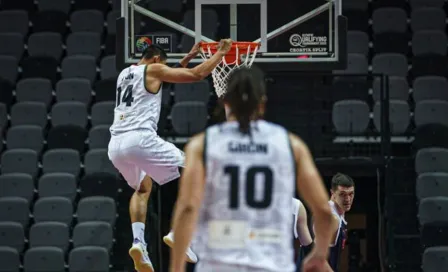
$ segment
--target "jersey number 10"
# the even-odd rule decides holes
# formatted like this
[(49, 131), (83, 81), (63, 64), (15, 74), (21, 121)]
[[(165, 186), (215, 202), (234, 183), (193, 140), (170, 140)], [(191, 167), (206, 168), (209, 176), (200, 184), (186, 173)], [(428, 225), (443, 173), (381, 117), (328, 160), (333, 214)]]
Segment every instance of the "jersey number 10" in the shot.
[(128, 85), (125, 90), (123, 96), (124, 97), (121, 97), (122, 89), (120, 86), (117, 90), (117, 95), (116, 106), (117, 108), (120, 104), (120, 102), (125, 102), (126, 104), (126, 106), (131, 106), (131, 105), (134, 100), (132, 94), (133, 89), (133, 85)]
[[(268, 167), (259, 167), (250, 167), (247, 171), (245, 177), (245, 198), (247, 206), (258, 209), (261, 209), (269, 207), (272, 201), (273, 187), (273, 174), (272, 170)], [(226, 166), (223, 171), (230, 176), (230, 194), (229, 209), (236, 209), (240, 206), (239, 201), (239, 194), (240, 192), (239, 187), (240, 167), (232, 165), (234, 166)], [(257, 174), (263, 176), (263, 181), (264, 189), (263, 196), (260, 200), (255, 198), (255, 178)]]

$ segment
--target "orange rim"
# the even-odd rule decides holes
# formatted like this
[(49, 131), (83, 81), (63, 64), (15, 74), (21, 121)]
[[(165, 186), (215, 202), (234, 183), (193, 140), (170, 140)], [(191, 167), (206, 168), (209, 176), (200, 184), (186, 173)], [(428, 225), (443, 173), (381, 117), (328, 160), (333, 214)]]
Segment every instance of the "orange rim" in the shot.
[[(231, 63), (235, 62), (236, 59), (237, 63), (241, 62), (240, 61), (240, 56), (249, 53), (253, 53), (260, 45), (260, 43), (256, 42), (234, 42), (236, 41), (232, 42), (231, 48), (227, 54), (226, 53), (225, 59), (227, 63)], [(200, 45), (204, 53), (209, 51), (213, 54), (217, 53), (219, 42), (200, 42), (202, 43)], [(238, 57), (237, 54), (237, 47), (238, 49)]]

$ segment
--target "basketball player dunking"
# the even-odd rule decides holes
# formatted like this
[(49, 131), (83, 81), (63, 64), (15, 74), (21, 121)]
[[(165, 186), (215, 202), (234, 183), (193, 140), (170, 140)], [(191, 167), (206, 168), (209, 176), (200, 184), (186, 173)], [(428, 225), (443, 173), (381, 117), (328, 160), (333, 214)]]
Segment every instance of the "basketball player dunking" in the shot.
[(185, 254), (196, 228), (195, 251), (200, 258), (195, 271), (204, 272), (243, 272), (247, 271), (260, 272), (294, 272), (292, 236), (291, 232), (293, 207), (291, 202), (296, 184), (299, 191), (309, 205), (315, 217), (315, 228), (318, 239), (304, 263), (304, 271), (331, 271), (327, 261), (327, 255), (332, 235), (329, 231), (335, 223), (328, 202), (328, 197), (307, 146), (296, 136), (289, 133), (282, 127), (262, 120), (266, 100), (264, 80), (259, 69), (241, 68), (234, 71), (230, 76), (224, 100), (225, 106), (230, 114), (227, 122), (208, 128), (206, 132), (192, 138), (186, 148), (186, 165), (181, 179), (179, 192), (174, 215), (174, 242), (171, 255), (170, 272), (185, 272)]
[[(143, 57), (137, 65), (126, 68), (119, 75), (117, 82), (117, 93), (116, 106), (114, 112), (114, 121), (110, 129), (111, 133), (111, 138), (108, 149), (109, 158), (135, 192), (130, 201), (130, 214), (134, 241), (129, 253), (133, 260), (136, 270), (140, 272), (153, 272), (153, 268), (147, 253), (144, 234), (148, 201), (152, 187), (153, 181), (161, 185), (180, 177), (179, 168), (184, 166), (184, 154), (172, 144), (161, 139), (156, 133), (161, 107), (161, 99), (163, 82), (174, 83), (183, 83), (199, 81), (209, 75), (229, 50), (232, 42), (228, 39), (221, 41), (219, 50), (213, 57), (192, 69), (182, 68), (171, 68), (166, 65), (167, 54), (162, 49), (154, 45), (147, 47), (143, 53)], [(193, 262), (196, 256), (189, 256), (189, 260)]]
[[(333, 215), (338, 224), (332, 230), (333, 236), (331, 246), (330, 245), (329, 264), (335, 272), (339, 272), (339, 266), (341, 253), (344, 248), (347, 237), (347, 222), (345, 219), (345, 213), (351, 209), (354, 197), (354, 181), (349, 176), (339, 173), (332, 177), (331, 186), (331, 199), (329, 202)], [(299, 256), (298, 267), (300, 267), (301, 259)]]

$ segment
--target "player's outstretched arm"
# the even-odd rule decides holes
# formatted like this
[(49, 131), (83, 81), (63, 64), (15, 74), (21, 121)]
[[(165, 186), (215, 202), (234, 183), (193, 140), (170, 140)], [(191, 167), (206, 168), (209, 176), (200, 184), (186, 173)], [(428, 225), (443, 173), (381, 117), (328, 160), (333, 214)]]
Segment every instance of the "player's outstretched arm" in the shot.
[(230, 39), (221, 40), (220, 48), (211, 58), (197, 66), (191, 69), (187, 68), (172, 68), (162, 64), (156, 64), (148, 65), (147, 72), (147, 76), (158, 79), (163, 82), (174, 83), (186, 83), (195, 82), (203, 79), (209, 75), (212, 71), (221, 61), (223, 56), (230, 50), (232, 42)]
[(184, 57), (182, 59), (179, 63), (180, 66), (174, 67), (172, 68), (178, 68), (183, 67), (183, 68), (187, 67), (187, 66), (192, 59), (196, 57), (199, 53), (200, 47), (200, 43), (201, 42), (197, 43), (193, 46), (188, 54)]
[(180, 182), (180, 186), (173, 219), (174, 244), (171, 250), (170, 272), (181, 272), (185, 271), (185, 253), (191, 241), (197, 223), (199, 210), (203, 199), (205, 180), (205, 169), (203, 160), (204, 144), (205, 137), (203, 133), (192, 138), (185, 150), (185, 154), (186, 158), (185, 165)]
[(298, 191), (310, 208), (313, 214), (316, 238), (313, 250), (316, 255), (326, 262), (329, 248), (333, 234), (332, 229), (332, 226), (337, 223), (334, 221), (331, 209), (328, 203), (329, 197), (319, 173), (315, 165), (311, 154), (306, 144), (295, 135), (290, 134), (290, 139), (297, 165), (297, 185)]

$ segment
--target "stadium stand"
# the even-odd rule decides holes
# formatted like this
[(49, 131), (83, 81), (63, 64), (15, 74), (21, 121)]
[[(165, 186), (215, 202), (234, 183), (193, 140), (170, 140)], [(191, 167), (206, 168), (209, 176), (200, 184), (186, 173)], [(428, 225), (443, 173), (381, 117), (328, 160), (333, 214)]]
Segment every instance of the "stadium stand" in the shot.
[[(0, 188), (0, 271), (71, 271), (75, 272), (104, 271), (128, 271), (132, 268), (126, 258), (129, 239), (127, 207), (129, 190), (107, 158), (107, 146), (115, 98), (114, 90), (117, 71), (115, 64), (115, 20), (119, 15), (120, 1), (94, 0), (22, 0), (2, 0), (0, 4), (0, 138), (1, 165)], [(317, 158), (341, 155), (331, 148), (333, 138), (339, 136), (378, 136), (381, 131), (380, 81), (361, 78), (346, 80), (343, 75), (349, 73), (380, 73), (389, 75), (391, 133), (411, 143), (414, 154), (393, 158), (390, 163), (389, 188), (393, 196), (389, 204), (393, 228), (389, 234), (396, 256), (391, 257), (393, 271), (441, 272), (440, 267), (448, 268), (448, 166), (448, 80), (446, 17), (447, 2), (440, 0), (380, 1), (344, 0), (342, 13), (348, 17), (348, 69), (334, 72), (335, 77), (328, 86), (317, 88), (315, 95), (321, 97), (311, 101), (307, 93), (299, 93), (286, 81), (271, 87), (270, 92), (282, 91), (283, 97), (270, 100), (266, 119), (280, 123), (300, 135), (308, 142)], [(193, 84), (180, 84), (163, 94), (164, 108), (170, 116), (162, 118), (159, 129), (164, 136), (190, 136), (212, 123), (211, 110), (217, 99), (208, 80)], [(154, 10), (174, 14), (186, 27), (194, 24), (190, 0), (151, 1)], [(218, 37), (219, 13), (212, 9), (204, 11), (203, 18), (207, 23), (202, 31), (209, 37)], [(177, 37), (179, 52), (187, 52), (193, 43), (192, 37)], [(280, 120), (281, 113), (288, 112), (292, 120)], [(157, 31), (167, 32), (162, 25)]]

